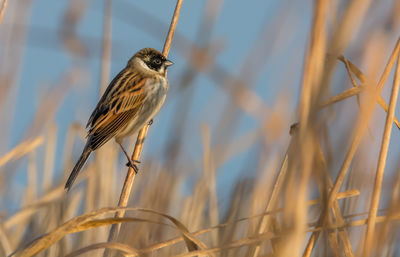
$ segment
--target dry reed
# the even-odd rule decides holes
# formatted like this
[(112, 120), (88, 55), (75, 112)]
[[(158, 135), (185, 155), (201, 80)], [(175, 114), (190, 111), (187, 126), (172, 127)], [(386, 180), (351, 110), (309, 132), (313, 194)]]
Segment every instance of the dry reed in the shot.
[[(147, 33), (159, 42), (168, 29), (168, 23), (152, 13), (135, 5), (104, 0), (104, 9), (99, 11), (86, 1), (75, 0), (68, 3), (56, 31), (35, 27), (27, 21), (33, 5), (4, 0), (0, 7), (1, 72), (0, 77), (0, 118), (3, 124), (0, 139), (0, 189), (2, 210), (0, 217), (0, 256), (247, 256), (346, 256), (397, 256), (399, 252), (400, 184), (397, 142), (399, 135), (400, 122), (396, 117), (396, 105), (400, 83), (400, 40), (398, 36), (400, 4), (396, 1), (382, 1), (391, 6), (383, 11), (380, 3), (368, 0), (341, 1), (317, 0), (306, 6), (311, 23), (306, 36), (298, 34), (304, 15), (295, 3), (281, 1), (275, 15), (267, 15), (251, 45), (235, 53), (238, 65), (228, 65), (218, 57), (230, 51), (231, 44), (214, 35), (220, 29), (219, 22), (227, 15), (229, 2), (207, 0), (193, 41), (183, 30), (175, 31), (182, 7), (181, 24), (190, 24), (189, 15), (183, 15), (191, 6), (189, 2), (182, 8), (183, 0), (177, 0), (162, 54), (168, 56), (174, 38), (173, 51), (186, 66), (169, 72), (171, 87), (165, 108), (173, 108), (171, 122), (160, 129), (159, 120), (155, 120), (154, 134), (167, 130), (167, 138), (141, 160), (143, 144), (150, 126), (145, 126), (138, 135), (132, 157), (141, 161), (139, 175), (130, 168), (122, 182), (124, 167), (117, 146), (106, 144), (87, 165), (70, 194), (65, 194), (63, 187), (65, 177), (72, 167), (76, 144), (84, 142), (85, 130), (79, 122), (70, 124), (64, 129), (57, 116), (75, 85), (87, 85), (92, 82), (83, 78), (97, 77), (100, 96), (110, 79), (112, 62), (133, 51), (131, 44), (112, 38), (111, 27), (122, 23), (138, 29), (135, 33)], [(25, 57), (21, 48), (24, 44), (67, 54), (73, 61), (73, 65), (62, 70), (42, 95), (38, 94), (39, 104), (17, 136), (12, 134), (15, 107), (18, 100), (17, 82), (26, 76), (21, 65)], [(80, 34), (80, 25), (93, 10), (99, 12), (103, 18), (101, 38)], [(239, 15), (241, 26), (233, 28), (238, 36), (246, 35), (246, 28), (257, 25)], [(78, 59), (90, 60), (94, 58), (101, 66), (93, 75)], [(26, 40), (28, 28), (37, 38)], [(10, 147), (10, 137), (17, 137), (15, 145)], [(393, 79), (391, 91), (384, 87)], [(209, 88), (204, 81), (212, 83), (216, 88)], [(253, 9), (248, 4), (242, 13)], [(61, 49), (53, 42), (60, 39)], [(201, 99), (202, 110), (196, 109)], [(15, 23), (19, 16), (23, 25)]]

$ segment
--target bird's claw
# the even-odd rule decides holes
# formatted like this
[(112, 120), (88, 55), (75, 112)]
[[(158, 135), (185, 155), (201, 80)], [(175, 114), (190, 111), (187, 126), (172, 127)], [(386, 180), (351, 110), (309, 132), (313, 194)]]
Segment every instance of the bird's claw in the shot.
[(136, 163), (140, 163), (140, 161), (134, 160), (129, 160), (126, 164), (126, 166), (132, 168), (135, 172), (137, 174), (139, 169), (138, 168), (136, 164), (135, 165), (135, 161)]

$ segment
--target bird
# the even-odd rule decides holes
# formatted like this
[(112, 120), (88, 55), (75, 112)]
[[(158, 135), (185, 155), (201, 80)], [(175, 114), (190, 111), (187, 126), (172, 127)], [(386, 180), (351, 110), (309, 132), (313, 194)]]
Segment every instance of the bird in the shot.
[(137, 174), (138, 170), (135, 162), (139, 162), (130, 158), (122, 144), (124, 138), (137, 132), (147, 124), (152, 122), (153, 117), (157, 114), (164, 103), (169, 86), (169, 83), (166, 77), (167, 68), (174, 64), (158, 51), (152, 48), (143, 48), (134, 54), (129, 60), (125, 68), (120, 71), (108, 86), (97, 104), (88, 121), (86, 126), (87, 132), (87, 140), (81, 155), (70, 174), (65, 186), (67, 192), (70, 190), (77, 176), (92, 152), (99, 148), (112, 138), (117, 142), (128, 160), (127, 166), (132, 167)]

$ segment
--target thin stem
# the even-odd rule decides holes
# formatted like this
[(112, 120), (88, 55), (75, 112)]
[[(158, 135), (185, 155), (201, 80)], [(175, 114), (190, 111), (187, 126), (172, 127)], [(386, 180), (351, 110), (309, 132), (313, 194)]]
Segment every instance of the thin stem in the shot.
[(368, 122), (373, 110), (373, 108), (378, 97), (388, 76), (398, 54), (400, 49), (400, 38), (395, 47), (382, 75), (377, 87), (375, 93), (376, 98), (369, 102), (368, 105), (363, 108), (360, 116), (357, 123), (355, 131), (355, 135), (348, 152), (338, 174), (328, 198), (328, 208), (333, 203), (345, 177), (346, 174), (358, 146), (361, 141), (364, 130), (367, 126)]
[(3, 1), (0, 11), (0, 23), (1, 25), (4, 16), (5, 10), (7, 6), (8, 2), (8, 0), (3, 0)]
[(107, 86), (107, 81), (109, 81), (110, 73), (111, 46), (111, 32), (112, 22), (111, 15), (112, 5), (112, 1), (110, 0), (106, 0), (105, 7), (105, 14), (103, 28), (102, 54), (101, 65), (100, 89), (99, 96), (100, 97), (102, 96)]
[[(349, 237), (346, 228), (344, 227), (345, 221), (341, 213), (340, 206), (337, 198), (333, 204), (333, 208), (332, 212), (338, 226), (343, 226), (343, 228), (339, 231), (339, 235), (342, 241), (343, 245), (343, 249), (345, 253), (345, 256), (350, 257), (354, 256)], [(319, 166), (321, 170), (323, 178), (328, 188), (332, 188), (332, 181), (329, 175), (328, 170), (328, 166), (325, 159), (320, 142), (316, 142), (316, 154), (318, 158)], [(303, 253), (303, 257), (310, 257), (315, 243), (317, 241), (321, 231), (314, 231), (311, 236)], [(324, 222), (324, 218), (327, 217), (329, 222), (328, 223), (328, 227), (332, 226), (331, 218), (329, 213), (327, 213), (327, 209), (323, 208), (324, 213), (321, 214), (316, 226), (317, 227), (323, 227), (327, 225)], [(328, 231), (328, 238), (332, 240), (337, 238), (333, 235), (337, 231)], [(337, 247), (332, 247), (331, 246), (332, 250), (337, 250)], [(322, 194), (321, 195), (321, 199), (323, 199)], [(335, 256), (340, 256), (339, 254)]]
[[(177, 0), (177, 2), (173, 16), (168, 33), (164, 46), (162, 53), (167, 58), (170, 49), (173, 37), (179, 17), (180, 12), (183, 0)], [(123, 187), (121, 193), (118, 205), (120, 207), (126, 207), (128, 202), (134, 180), (136, 174), (133, 168), (130, 167), (128, 170)], [(140, 158), (143, 147), (143, 144), (147, 134), (149, 128), (149, 124), (146, 124), (140, 131), (138, 135), (134, 150), (132, 156), (132, 160), (139, 160)], [(108, 240), (110, 242), (115, 240), (118, 235), (120, 228), (120, 224), (114, 224), (111, 229)], [(123, 217), (125, 212), (124, 210), (116, 212), (115, 217), (118, 218)], [(103, 256), (109, 256), (108, 250)]]
[(173, 16), (168, 33), (164, 46), (162, 53), (165, 57), (167, 57), (169, 53), (176, 27), (178, 21), (183, 0), (177, 0), (177, 2)]
[(399, 63), (400, 53), (397, 59), (397, 63), (390, 100), (385, 126), (379, 157), (377, 167), (374, 187), (372, 196), (368, 222), (367, 225), (366, 237), (364, 245), (364, 252), (363, 256), (369, 256), (371, 252), (373, 242), (376, 219), (380, 196), (381, 192), (384, 173), (387, 156), (390, 140), (392, 128), (392, 124), (394, 119), (394, 115), (398, 97), (400, 78), (400, 67)]
[(315, 1), (314, 17), (310, 39), (305, 61), (301, 90), (301, 94), (299, 108), (300, 123), (298, 136), (296, 140), (297, 145), (301, 154), (296, 163), (289, 166), (289, 171), (293, 172), (295, 165), (299, 165), (300, 168), (299, 185), (294, 185), (297, 187), (296, 198), (293, 207), (296, 213), (293, 218), (293, 227), (292, 238), (288, 243), (283, 255), (291, 253), (296, 254), (300, 253), (302, 245), (302, 231), (306, 229), (307, 209), (303, 207), (307, 197), (308, 185), (315, 150), (312, 144), (312, 140), (315, 132), (311, 125), (316, 109), (316, 100), (322, 89), (321, 85), (324, 66), (324, 54), (326, 46), (326, 29), (325, 29), (327, 6), (327, 1), (322, 0)]

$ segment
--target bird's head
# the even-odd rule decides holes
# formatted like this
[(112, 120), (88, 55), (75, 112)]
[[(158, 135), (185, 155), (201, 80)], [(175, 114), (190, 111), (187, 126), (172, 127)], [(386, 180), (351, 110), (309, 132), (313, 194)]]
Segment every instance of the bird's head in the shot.
[(165, 58), (166, 57), (156, 50), (152, 48), (144, 48), (137, 52), (128, 62), (128, 67), (132, 66), (133, 67), (141, 69), (145, 72), (156, 73), (160, 74), (161, 75), (165, 75), (165, 73), (168, 67), (174, 64), (173, 62)]

